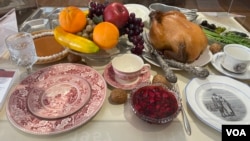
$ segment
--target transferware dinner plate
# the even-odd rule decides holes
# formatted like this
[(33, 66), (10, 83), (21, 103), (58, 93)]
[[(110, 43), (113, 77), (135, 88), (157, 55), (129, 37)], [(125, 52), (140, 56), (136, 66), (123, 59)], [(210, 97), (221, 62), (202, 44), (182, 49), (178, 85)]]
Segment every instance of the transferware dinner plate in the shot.
[[(133, 89), (142, 83), (147, 82), (150, 80), (150, 74), (151, 76), (150, 70), (140, 75), (136, 81), (134, 82), (132, 82), (128, 84), (122, 84), (116, 81), (115, 78), (115, 73), (111, 64), (108, 64), (105, 69), (103, 73), (103, 77), (104, 77), (107, 83), (116, 88), (119, 88), (127, 90), (131, 90)], [(146, 69), (146, 67), (142, 68), (145, 69)]]
[(246, 80), (250, 79), (250, 67), (248, 67), (247, 71), (244, 73), (239, 74), (230, 72), (224, 69), (221, 65), (224, 53), (223, 52), (219, 52), (219, 53), (214, 54), (213, 58), (211, 62), (211, 63), (215, 69), (222, 73), (223, 74), (228, 76), (231, 77), (238, 79)]
[[(104, 102), (106, 96), (107, 86), (105, 81), (101, 74), (92, 68), (88, 66), (78, 64), (66, 63), (54, 65), (40, 70), (32, 74), (23, 80), (12, 90), (9, 98), (7, 102), (6, 110), (6, 114), (8, 119), (13, 126), (22, 131), (28, 133), (38, 135), (51, 135), (65, 132), (76, 128), (82, 125), (87, 122), (93, 118), (101, 108)], [(66, 75), (74, 75), (86, 80), (91, 87), (91, 95), (88, 101), (84, 106), (74, 113), (68, 116), (60, 118), (47, 120), (47, 119), (40, 118), (31, 113), (27, 105), (27, 99), (30, 91), (34, 88), (34, 84), (39, 83), (45, 82), (52, 77), (59, 76), (64, 76)]]
[(91, 95), (91, 88), (88, 82), (84, 79), (80, 77), (73, 75), (61, 75), (59, 76), (53, 76), (46, 80), (37, 82), (36, 84), (32, 85), (30, 90), (28, 92), (28, 98), (27, 102), (29, 110), (35, 115), (43, 118), (50, 119), (61, 118), (72, 114), (77, 111), (85, 105), (88, 101)]
[(229, 77), (223, 76), (213, 75), (209, 75), (206, 79), (196, 78), (192, 79), (185, 87), (185, 93), (188, 104), (197, 117), (206, 124), (211, 127), (221, 132), (221, 126), (225, 124), (249, 124), (250, 114), (250, 87), (243, 83)]

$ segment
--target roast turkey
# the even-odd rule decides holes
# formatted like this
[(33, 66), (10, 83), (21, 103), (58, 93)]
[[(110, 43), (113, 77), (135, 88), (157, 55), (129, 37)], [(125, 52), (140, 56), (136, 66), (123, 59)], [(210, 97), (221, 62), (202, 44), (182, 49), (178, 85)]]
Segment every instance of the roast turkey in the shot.
[(200, 26), (186, 19), (185, 15), (180, 12), (176, 11), (163, 12), (159, 11), (155, 11), (150, 13), (150, 22), (149, 39), (152, 45), (155, 49), (163, 52), (164, 57), (186, 63), (194, 62), (206, 48), (208, 43), (207, 38)]

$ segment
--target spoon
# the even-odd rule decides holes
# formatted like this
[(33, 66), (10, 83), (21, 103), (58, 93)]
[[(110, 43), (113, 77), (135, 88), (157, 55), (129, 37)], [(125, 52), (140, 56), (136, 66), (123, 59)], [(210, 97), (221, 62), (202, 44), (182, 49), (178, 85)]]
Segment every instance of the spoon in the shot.
[[(191, 127), (187, 116), (184, 107), (183, 109), (182, 98), (180, 98), (181, 110), (182, 116), (183, 121), (185, 130), (188, 135), (191, 135)], [(180, 93), (178, 85), (176, 84), (174, 88), (175, 90), (179, 96), (180, 97)]]
[(184, 126), (185, 130), (188, 135), (191, 135), (191, 127), (188, 119), (185, 111), (181, 102), (181, 111), (184, 124)]

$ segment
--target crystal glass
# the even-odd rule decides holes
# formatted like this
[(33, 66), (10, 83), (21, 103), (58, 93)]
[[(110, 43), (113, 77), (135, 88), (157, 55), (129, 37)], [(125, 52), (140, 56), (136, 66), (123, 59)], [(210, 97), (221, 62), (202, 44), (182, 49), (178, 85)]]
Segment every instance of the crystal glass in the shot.
[(31, 34), (30, 33), (22, 32), (18, 32), (20, 33), (13, 34), (9, 36), (5, 39), (5, 42), (10, 54), (11, 61), (15, 63), (16, 63), (20, 70), (24, 68), (25, 68), (26, 75), (31, 73), (33, 64), (37, 61), (37, 56), (35, 47), (33, 39)]

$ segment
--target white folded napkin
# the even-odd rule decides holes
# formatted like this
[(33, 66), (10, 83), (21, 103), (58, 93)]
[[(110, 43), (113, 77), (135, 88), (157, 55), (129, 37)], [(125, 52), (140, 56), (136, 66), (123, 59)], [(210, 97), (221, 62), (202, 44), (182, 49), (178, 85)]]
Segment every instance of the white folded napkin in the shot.
[(5, 53), (6, 49), (5, 42), (5, 38), (10, 35), (19, 31), (18, 30), (17, 22), (15, 9), (14, 8), (12, 9), (3, 16), (0, 19), (0, 57)]

